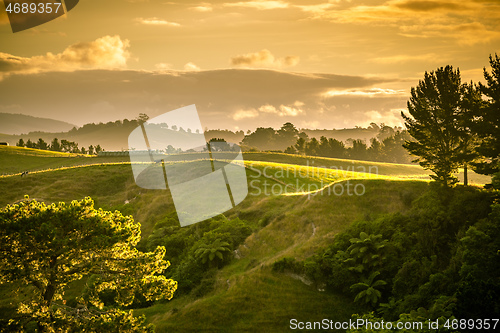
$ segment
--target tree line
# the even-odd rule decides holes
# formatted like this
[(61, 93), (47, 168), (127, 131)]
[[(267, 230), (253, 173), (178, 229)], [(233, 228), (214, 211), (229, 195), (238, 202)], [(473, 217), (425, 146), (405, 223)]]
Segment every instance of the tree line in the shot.
[(315, 156), (384, 162), (397, 163), (410, 163), (411, 158), (408, 152), (403, 148), (403, 144), (412, 138), (407, 131), (400, 128), (393, 128), (384, 124), (378, 125), (372, 122), (369, 128), (378, 131), (377, 137), (371, 139), (369, 145), (363, 139), (348, 139), (345, 143), (337, 139), (321, 136), (319, 140), (315, 137), (311, 138), (303, 131), (299, 131), (292, 123), (287, 122), (278, 130), (271, 128), (258, 128), (253, 132), (246, 135), (240, 143), (248, 150), (256, 149), (258, 146), (261, 150), (282, 151), (289, 154), (295, 154), (311, 156)]
[(347, 145), (341, 141), (323, 136), (318, 140), (315, 138), (309, 139), (300, 137), (293, 146), (288, 147), (284, 152), (286, 153), (335, 158), (340, 158), (381, 162), (400, 163), (410, 163), (410, 157), (406, 150), (402, 146), (405, 141), (411, 138), (406, 130), (401, 131), (397, 131), (391, 135), (383, 139), (381, 135), (370, 140), (370, 146), (368, 146), (364, 140), (358, 139), (350, 139), (346, 141)]
[(46, 142), (41, 138), (38, 139), (38, 141), (34, 142), (29, 139), (25, 142), (22, 138), (17, 142), (16, 146), (30, 148), (53, 151), (83, 154), (93, 155), (97, 154), (103, 150), (100, 145), (91, 145), (87, 148), (83, 147), (79, 148), (78, 143), (70, 141), (63, 139), (59, 142), (58, 138), (54, 138), (50, 144)]

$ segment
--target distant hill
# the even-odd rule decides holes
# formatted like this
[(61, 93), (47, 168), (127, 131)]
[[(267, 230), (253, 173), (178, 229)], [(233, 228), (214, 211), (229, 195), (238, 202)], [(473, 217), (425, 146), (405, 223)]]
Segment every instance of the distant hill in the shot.
[[(35, 142), (40, 138), (49, 143), (55, 138), (77, 142), (80, 147), (87, 147), (91, 145), (99, 145), (106, 150), (124, 150), (128, 149), (128, 137), (133, 130), (139, 125), (135, 120), (118, 121), (98, 124), (90, 123), (75, 129), (73, 125), (61, 122), (63, 124), (67, 124), (67, 130), (48, 131), (42, 130), (42, 126), (33, 128), (31, 131), (21, 134), (12, 134), (13, 130), (0, 130), (0, 142), (7, 142), (13, 147), (22, 138), (25, 142), (29, 139)], [(231, 143), (238, 143), (243, 139), (244, 135), (243, 131), (234, 132), (226, 130), (208, 130), (205, 134), (206, 139), (217, 138), (222, 138)], [(0, 117), (1, 124), (0, 128), (7, 128)], [(34, 119), (43, 119), (19, 115), (11, 115), (26, 117)]]
[(36, 131), (41, 132), (65, 132), (71, 130), (76, 125), (65, 122), (47, 118), (36, 117), (20, 114), (0, 113), (0, 133), (5, 134), (14, 135), (25, 134)]
[[(11, 145), (15, 145), (22, 138), (25, 142), (29, 139), (35, 143), (40, 138), (49, 144), (55, 138), (76, 142), (81, 147), (86, 147), (99, 145), (106, 150), (128, 150), (128, 135), (140, 124), (135, 120), (119, 120), (106, 123), (89, 123), (77, 128), (73, 125), (60, 121), (15, 114), (0, 113), (0, 142), (7, 142)], [(319, 140), (321, 136), (336, 139), (345, 143), (349, 139), (360, 139), (369, 145), (371, 138), (380, 137), (383, 130), (377, 126), (365, 128), (331, 129), (299, 129), (307, 134), (309, 138), (315, 138)], [(242, 130), (235, 131), (216, 129), (205, 130), (205, 137), (207, 141), (213, 138), (221, 138), (231, 143), (240, 143), (246, 135)], [(251, 145), (260, 150), (270, 149), (257, 145)], [(387, 132), (386, 138), (395, 131), (388, 127), (391, 132)]]

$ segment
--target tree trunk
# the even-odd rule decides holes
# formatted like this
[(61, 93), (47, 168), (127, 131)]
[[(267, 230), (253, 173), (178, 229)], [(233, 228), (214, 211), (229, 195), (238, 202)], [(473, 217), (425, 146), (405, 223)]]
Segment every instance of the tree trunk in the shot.
[(468, 180), (467, 169), (467, 165), (465, 162), (464, 167), (464, 185), (467, 186), (468, 186)]

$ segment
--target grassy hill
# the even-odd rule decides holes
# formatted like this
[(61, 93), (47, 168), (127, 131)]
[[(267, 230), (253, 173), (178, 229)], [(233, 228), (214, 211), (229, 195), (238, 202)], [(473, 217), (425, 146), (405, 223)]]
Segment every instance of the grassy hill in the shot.
[[(280, 153), (252, 152), (244, 152), (243, 157), (247, 166), (255, 168), (265, 169), (272, 173), (291, 168), (308, 172), (312, 174), (317, 172), (327, 175), (337, 174), (336, 179), (360, 178), (367, 179), (385, 179), (390, 180), (403, 179), (429, 180), (430, 172), (417, 165), (399, 164), (329, 158), (296, 155)], [(0, 175), (6, 175), (19, 174), (25, 171), (33, 172), (86, 165), (125, 163), (130, 163), (129, 157), (123, 156), (93, 156), (46, 151), (42, 150), (9, 146), (0, 146)], [(469, 180), (470, 184), (482, 185), (490, 182), (490, 177), (477, 174), (469, 170)], [(173, 160), (183, 161), (196, 159), (197, 153), (169, 156)], [(218, 152), (213, 154), (214, 158), (222, 160), (232, 159), (233, 153)], [(324, 186), (331, 180), (320, 177), (318, 184), (323, 180)], [(459, 170), (458, 176), (459, 180), (463, 181), (463, 170)]]
[[(11, 145), (14, 145), (22, 138), (25, 142), (29, 139), (35, 143), (40, 138), (49, 143), (55, 138), (77, 142), (80, 147), (86, 147), (99, 144), (106, 150), (118, 150), (127, 149), (128, 145), (128, 137), (133, 129), (139, 125), (133, 120), (131, 121), (127, 120), (96, 124), (87, 124), (78, 128), (74, 125), (50, 119), (32, 117), (19, 114), (14, 114), (0, 113), (0, 142), (7, 142)], [(302, 129), (310, 138), (314, 137), (319, 140), (321, 136), (336, 139), (343, 142), (349, 139), (360, 139), (368, 143), (379, 134), (379, 130), (372, 128), (350, 128), (348, 129), (318, 130)], [(207, 141), (213, 138), (222, 138), (231, 143), (240, 143), (243, 139), (245, 135), (242, 130), (234, 132), (228, 130), (212, 129), (205, 131), (205, 137)], [(262, 150), (263, 147), (256, 147)]]
[[(370, 219), (394, 212), (405, 212), (412, 201), (428, 188), (427, 173), (418, 166), (306, 157), (282, 154), (248, 153), (244, 155), (250, 193), (242, 203), (224, 214), (229, 220), (237, 217), (250, 224), (255, 231), (236, 250), (238, 254), (228, 265), (217, 271), (211, 291), (200, 297), (195, 294), (184, 295), (167, 302), (159, 302), (149, 307), (135, 310), (135, 314), (145, 314), (148, 321), (155, 324), (158, 332), (230, 332), (239, 331), (278, 332), (288, 330), (290, 319), (310, 321), (326, 318), (336, 321), (347, 320), (355, 310), (351, 298), (322, 291), (301, 277), (273, 273), (270, 266), (277, 260), (284, 257), (305, 258), (330, 244), (335, 236), (355, 221)], [(93, 197), (97, 206), (109, 210), (118, 210), (131, 215), (140, 223), (144, 241), (151, 234), (156, 223), (174, 212), (173, 201), (166, 191), (141, 189), (135, 183), (127, 157), (90, 157), (12, 147), (0, 147), (0, 189), (0, 207), (21, 200), (25, 194), (46, 202), (69, 201), (89, 196)], [(325, 186), (336, 184), (345, 189), (348, 181), (363, 188), (363, 195), (339, 195), (326, 191), (301, 191), (298, 187), (315, 190)], [(0, 313), (9, 314), (15, 304), (8, 286), (0, 288)], [(266, 194), (263, 189), (264, 184), (278, 189), (291, 183), (289, 196), (277, 191)], [(32, 172), (26, 177), (18, 176), (28, 165)], [(68, 297), (83, 287), (81, 283), (68, 292)], [(219, 153), (216, 158), (223, 159), (228, 156)]]
[[(26, 130), (19, 130), (14, 124), (12, 129), (7, 126), (2, 126), (2, 115), (8, 118), (6, 124), (10, 124), (10, 116), (18, 116), (27, 117), (32, 122), (31, 118), (36, 119), (42, 119), (18, 115), (0, 114), (0, 142), (7, 142), (12, 146), (16, 144), (21, 138), (26, 142), (30, 140), (37, 143), (39, 137), (49, 144), (55, 138), (64, 139), (78, 143), (79, 147), (83, 147), (87, 148), (91, 145), (101, 145), (104, 150), (122, 150), (128, 148), (128, 137), (133, 129), (139, 125), (135, 122), (127, 121), (123, 123), (119, 121), (105, 124), (88, 124), (76, 129), (73, 125), (54, 127), (26, 127)], [(243, 131), (233, 132), (226, 130), (207, 130), (205, 134), (206, 139), (217, 138), (222, 138), (229, 142), (238, 143), (243, 139), (244, 135)]]
[(52, 170), (61, 168), (74, 167), (85, 165), (108, 163), (118, 163), (128, 161), (128, 158), (118, 157), (103, 157), (98, 159), (94, 156), (68, 153), (56, 152), (22, 147), (8, 146), (0, 146), (0, 176), (13, 175), (19, 175), (26, 170), (31, 173), (44, 170)]

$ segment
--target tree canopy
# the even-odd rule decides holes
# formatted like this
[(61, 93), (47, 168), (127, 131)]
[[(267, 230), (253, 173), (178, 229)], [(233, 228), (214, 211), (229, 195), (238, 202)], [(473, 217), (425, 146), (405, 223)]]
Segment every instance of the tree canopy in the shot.
[[(29, 299), (19, 304), (16, 317), (9, 322), (11, 329), (23, 331), (28, 327), (36, 327), (40, 331), (55, 332), (90, 331), (123, 332), (138, 332), (151, 331), (152, 327), (143, 325), (144, 318), (137, 318), (123, 308), (132, 305), (139, 296), (148, 301), (172, 298), (177, 286), (176, 282), (161, 275), (171, 264), (164, 259), (166, 248), (158, 246), (153, 252), (142, 253), (135, 248), (140, 239), (140, 224), (135, 222), (131, 216), (123, 216), (119, 211), (111, 212), (94, 208), (94, 201), (88, 197), (80, 201), (54, 203), (49, 205), (30, 199), (26, 196), (24, 200), (0, 210), (0, 283), (9, 283), (23, 291), (29, 293)], [(86, 279), (86, 286), (79, 297), (69, 300), (64, 296), (71, 282)]]

